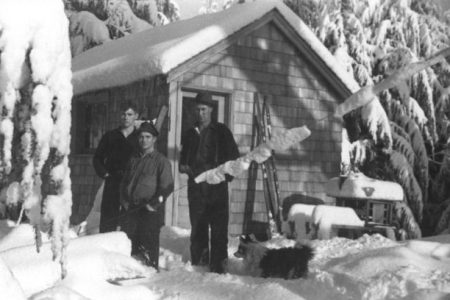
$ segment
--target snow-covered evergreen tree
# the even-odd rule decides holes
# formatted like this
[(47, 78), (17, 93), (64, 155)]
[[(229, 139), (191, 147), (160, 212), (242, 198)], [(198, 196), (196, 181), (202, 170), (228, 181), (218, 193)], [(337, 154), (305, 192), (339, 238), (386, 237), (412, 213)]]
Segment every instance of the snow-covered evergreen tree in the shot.
[(175, 0), (64, 0), (66, 13), (70, 20), (70, 32), (72, 51), (72, 57), (86, 50), (114, 39), (148, 29), (154, 26), (161, 26), (180, 19), (180, 11), (178, 5)]
[[(409, 237), (420, 237), (420, 228), (413, 223), (419, 223), (425, 233), (431, 233), (438, 217), (429, 213), (444, 210), (449, 194), (448, 187), (450, 183), (448, 157), (450, 131), (449, 122), (450, 113), (448, 89), (450, 85), (449, 66), (446, 61), (428, 61), (431, 66), (416, 72), (417, 63), (450, 46), (449, 29), (437, 7), (431, 2), (423, 0), (400, 1), (396, 0), (365, 0), (361, 1), (347, 0), (328, 1), (324, 0), (284, 0), (310, 27), (327, 47), (353, 74), (360, 86), (374, 85), (389, 77), (394, 84), (378, 94), (379, 99), (371, 102), (374, 107), (366, 106), (344, 116), (354, 152), (359, 154), (354, 162), (359, 164), (362, 171), (373, 177), (394, 180), (400, 183), (405, 191), (407, 208), (398, 209)], [(408, 76), (400, 76), (400, 72)]]
[(7, 201), (11, 204), (20, 204), (33, 226), (40, 227), (36, 233), (45, 227), (49, 228), (52, 239), (53, 258), (61, 263), (63, 277), (65, 270), (65, 252), (68, 242), (69, 217), (71, 213), (72, 197), (68, 157), (70, 150), (71, 102), (72, 95), (70, 46), (68, 32), (69, 25), (61, 0), (43, 0), (38, 2), (30, 0), (5, 0), (0, 2), (0, 106), (2, 110), (0, 121), (1, 170), (0, 168), (1, 188), (7, 191)]

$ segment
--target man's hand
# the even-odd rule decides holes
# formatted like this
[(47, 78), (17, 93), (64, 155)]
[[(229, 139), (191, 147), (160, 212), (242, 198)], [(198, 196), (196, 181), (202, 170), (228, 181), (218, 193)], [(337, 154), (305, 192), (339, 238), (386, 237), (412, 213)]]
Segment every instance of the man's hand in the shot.
[(145, 207), (147, 210), (152, 212), (156, 211), (157, 208), (162, 204), (164, 199), (163, 200), (163, 196), (159, 196), (158, 198), (158, 202), (155, 204), (154, 205), (146, 204)]
[(192, 176), (193, 174), (192, 170), (191, 169), (188, 165), (180, 165), (179, 168), (180, 173), (184, 173), (188, 175), (188, 176)]
[(153, 208), (150, 204), (146, 204), (145, 207), (148, 211), (153, 212), (157, 211), (154, 209), (156, 208)]

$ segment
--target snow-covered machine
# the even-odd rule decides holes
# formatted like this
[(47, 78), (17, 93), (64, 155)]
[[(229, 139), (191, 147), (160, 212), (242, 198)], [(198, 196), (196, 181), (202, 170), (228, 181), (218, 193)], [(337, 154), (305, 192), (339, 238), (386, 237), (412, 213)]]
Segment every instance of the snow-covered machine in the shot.
[(337, 225), (333, 227), (342, 235), (349, 237), (357, 237), (364, 233), (379, 233), (391, 239), (395, 240), (398, 235), (396, 224), (396, 216), (394, 210), (395, 204), (403, 200), (404, 195), (402, 187), (395, 182), (383, 181), (370, 178), (361, 173), (351, 174), (345, 177), (337, 177), (330, 179), (326, 185), (326, 195), (336, 198), (336, 205), (348, 207), (354, 209), (359, 218), (364, 222), (364, 226), (355, 226)]

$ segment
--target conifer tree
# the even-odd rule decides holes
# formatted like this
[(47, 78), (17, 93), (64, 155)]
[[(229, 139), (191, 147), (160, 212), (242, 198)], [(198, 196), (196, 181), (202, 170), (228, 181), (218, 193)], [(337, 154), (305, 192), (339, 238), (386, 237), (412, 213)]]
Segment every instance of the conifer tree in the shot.
[[(434, 213), (445, 211), (437, 229), (447, 228), (450, 210), (445, 210), (448, 204), (450, 177), (450, 166), (449, 159), (450, 138), (449, 64), (444, 61), (411, 75), (408, 79), (397, 81), (394, 87), (379, 94), (379, 101), (371, 101), (380, 104), (373, 107), (364, 107), (345, 116), (346, 124), (354, 150), (372, 155), (357, 156), (355, 162), (366, 175), (377, 178), (393, 180), (401, 184), (406, 196), (404, 206), (397, 211), (409, 238), (435, 232), (437, 217)], [(333, 55), (346, 65), (360, 86), (376, 84), (398, 70), (418, 61), (424, 60), (450, 45), (446, 18), (432, 2), (420, 0), (407, 1), (387, 0), (366, 0), (362, 1), (342, 0), (333, 1), (317, 0), (284, 0), (288, 5), (308, 24)]]
[(148, 29), (154, 26), (160, 26), (180, 19), (180, 12), (177, 3), (173, 0), (64, 0), (65, 9), (70, 21), (70, 36), (71, 40), (72, 56), (75, 56), (86, 50), (106, 42), (112, 39), (116, 39), (124, 36)]

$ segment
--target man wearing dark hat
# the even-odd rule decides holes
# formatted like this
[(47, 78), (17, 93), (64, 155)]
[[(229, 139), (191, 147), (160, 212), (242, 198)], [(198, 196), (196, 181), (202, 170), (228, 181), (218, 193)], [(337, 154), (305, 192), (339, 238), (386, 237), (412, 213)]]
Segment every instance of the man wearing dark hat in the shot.
[(119, 186), (122, 179), (125, 168), (130, 159), (131, 155), (138, 150), (138, 134), (135, 128), (135, 122), (138, 117), (138, 111), (136, 105), (131, 102), (126, 102), (121, 108), (121, 123), (120, 127), (107, 132), (103, 135), (95, 152), (93, 159), (93, 164), (96, 174), (105, 181), (101, 205), (100, 226), (99, 230), (101, 233), (106, 232), (115, 231), (119, 223), (120, 206), (119, 195)]
[(140, 152), (136, 155), (132, 157), (120, 186), (120, 192), (121, 203), (125, 211), (125, 222), (122, 227), (132, 242), (132, 255), (142, 254), (146, 255), (146, 262), (150, 265), (158, 269), (159, 251), (159, 241), (160, 229), (163, 224), (164, 210), (164, 204), (166, 199), (173, 191), (174, 186), (171, 165), (167, 158), (160, 153), (155, 148), (155, 143), (159, 132), (151, 122), (143, 122), (139, 129), (139, 146)]
[[(198, 184), (194, 182), (195, 177), (207, 170), (212, 169), (227, 161), (235, 159), (239, 157), (238, 149), (231, 132), (224, 124), (212, 121), (211, 117), (214, 103), (210, 94), (205, 92), (197, 94), (196, 101), (197, 123), (183, 134), (182, 141), (182, 148), (179, 163), (179, 172), (188, 174), (188, 197), (191, 228), (190, 247), (192, 265), (209, 265), (211, 272), (224, 273), (224, 263), (227, 257), (229, 207), (228, 190), (228, 181), (232, 181), (232, 177), (227, 175), (227, 180), (218, 184), (210, 184), (203, 182)], [(211, 240), (209, 240), (209, 229), (211, 233)]]

